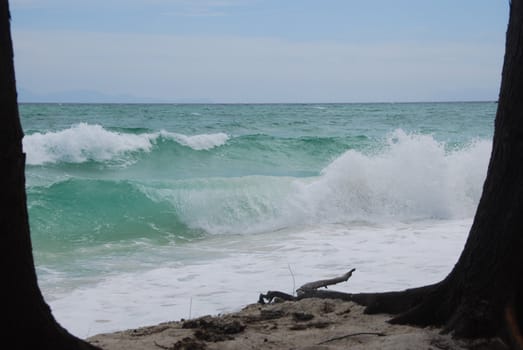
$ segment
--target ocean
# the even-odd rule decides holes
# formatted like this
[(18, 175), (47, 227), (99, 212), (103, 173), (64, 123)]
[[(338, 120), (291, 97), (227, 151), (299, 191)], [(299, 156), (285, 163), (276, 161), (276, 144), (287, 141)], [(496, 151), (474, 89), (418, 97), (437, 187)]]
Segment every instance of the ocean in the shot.
[(337, 276), (356, 268), (350, 281), (330, 288), (346, 292), (398, 290), (434, 282), (445, 277), (457, 260), (466, 239), (479, 200), (491, 150), (496, 103), (492, 102), (456, 103), (272, 104), (20, 104), (20, 115), (25, 134), (23, 145), (27, 155), (26, 176), (28, 203), (34, 256), (40, 287), (58, 322), (79, 337), (205, 315), (234, 311), (257, 300), (260, 292), (279, 290), (290, 293), (305, 282)]

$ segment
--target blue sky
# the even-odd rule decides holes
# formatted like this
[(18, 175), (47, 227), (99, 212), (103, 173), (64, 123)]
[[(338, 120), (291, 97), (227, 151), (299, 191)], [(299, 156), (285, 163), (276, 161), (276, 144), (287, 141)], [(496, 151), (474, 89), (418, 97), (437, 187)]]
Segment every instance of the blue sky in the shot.
[(376, 0), (372, 1), (334, 0), (104, 0), (10, 0), (18, 88), (21, 101), (96, 102), (215, 102), (238, 103), (279, 102), (368, 102), (497, 100), (503, 58), (505, 33), (508, 19), (508, 0), (437, 0)]

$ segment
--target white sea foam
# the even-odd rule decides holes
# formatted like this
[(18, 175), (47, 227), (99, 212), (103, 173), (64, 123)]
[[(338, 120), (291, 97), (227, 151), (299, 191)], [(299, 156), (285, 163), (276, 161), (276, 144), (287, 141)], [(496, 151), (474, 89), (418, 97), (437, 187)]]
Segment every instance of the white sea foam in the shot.
[(165, 138), (170, 138), (183, 145), (191, 148), (195, 150), (208, 150), (220, 146), (224, 145), (229, 139), (228, 135), (224, 133), (204, 134), (195, 135), (191, 136), (163, 131), (159, 134)]
[[(332, 288), (346, 292), (398, 290), (440, 281), (450, 271), (462, 248), (470, 225), (470, 219), (450, 221), (424, 221), (413, 224), (361, 225), (319, 225), (261, 235), (217, 236), (185, 246), (157, 247), (164, 252), (143, 251), (144, 256), (157, 256), (158, 264), (155, 268), (124, 272), (99, 277), (98, 282), (84, 287), (58, 292), (44, 284), (43, 289), (58, 321), (76, 336), (85, 337), (100, 333), (138, 327), (166, 321), (238, 310), (244, 305), (256, 302), (259, 294), (271, 289), (293, 293), (293, 276), (296, 281), (295, 288), (307, 282), (339, 275), (351, 268), (357, 269), (350, 281)], [(112, 260), (106, 260), (108, 272), (113, 270)], [(180, 260), (180, 256), (187, 256), (189, 260)]]
[(31, 165), (38, 165), (48, 163), (64, 162), (79, 163), (91, 160), (104, 161), (126, 152), (135, 150), (150, 151), (152, 145), (150, 136), (144, 135), (123, 134), (106, 130), (100, 125), (92, 125), (85, 123), (80, 123), (70, 128), (55, 132), (37, 133), (25, 136), (23, 142), (24, 150), (27, 155), (27, 163)]
[(150, 152), (159, 138), (164, 137), (196, 150), (207, 150), (225, 144), (230, 137), (225, 133), (195, 135), (191, 136), (163, 131), (151, 133), (134, 134), (117, 132), (107, 130), (100, 125), (95, 124), (79, 123), (67, 129), (54, 132), (40, 133), (35, 133), (24, 137), (23, 143), (28, 165), (38, 165), (49, 163), (67, 162), (72, 163), (80, 163), (92, 160), (97, 161), (120, 160), (120, 157), (128, 152)]
[(327, 166), (319, 177), (311, 180), (299, 180), (295, 182), (296, 190), (291, 199), (293, 206), (290, 210), (304, 217), (300, 220), (327, 222), (341, 222), (349, 220), (358, 220), (371, 221), (391, 219), (396, 220), (411, 220), (432, 218), (441, 219), (465, 218), (473, 215), (478, 203), (487, 169), (491, 146), (491, 141), (477, 141), (459, 150), (447, 151), (444, 144), (427, 135), (407, 134), (400, 129), (390, 135), (387, 147), (379, 154), (368, 155), (350, 149)]

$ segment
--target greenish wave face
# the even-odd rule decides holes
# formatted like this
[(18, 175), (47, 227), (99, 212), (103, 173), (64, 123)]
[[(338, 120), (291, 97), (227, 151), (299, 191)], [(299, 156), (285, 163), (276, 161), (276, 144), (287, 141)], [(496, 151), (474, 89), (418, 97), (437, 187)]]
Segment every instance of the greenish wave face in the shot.
[(193, 239), (201, 236), (201, 231), (188, 229), (178, 218), (175, 208), (160, 202), (155, 202), (149, 199), (129, 181), (120, 181), (77, 179), (70, 179), (45, 187), (33, 187), (28, 190), (29, 210), (34, 243), (43, 250), (58, 251), (116, 242), (127, 242), (131, 243), (142, 240), (154, 244), (162, 244)]

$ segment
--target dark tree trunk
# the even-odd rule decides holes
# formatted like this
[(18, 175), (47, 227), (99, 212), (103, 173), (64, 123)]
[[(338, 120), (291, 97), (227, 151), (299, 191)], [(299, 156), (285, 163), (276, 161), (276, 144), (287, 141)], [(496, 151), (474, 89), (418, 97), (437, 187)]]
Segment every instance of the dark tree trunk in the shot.
[(95, 347), (71, 335), (56, 322), (49, 307), (45, 302), (38, 286), (33, 260), (26, 203), (25, 182), (25, 155), (22, 150), (22, 140), (23, 134), (19, 120), (13, 60), (13, 51), (10, 30), (8, 0), (0, 0), (0, 170), (0, 251), (2, 272), (3, 298), (2, 318), (5, 326), (2, 327), (2, 342), (11, 349), (96, 349)]
[(383, 312), (400, 314), (390, 322), (406, 324), (443, 326), (446, 331), (462, 337), (485, 337), (501, 335), (506, 327), (506, 310), (512, 310), (521, 321), (523, 301), (523, 0), (512, 0), (510, 8), (510, 16), (506, 40), (506, 47), (499, 100), (496, 118), (492, 153), (482, 195), (464, 250), (450, 274), (441, 282), (433, 285), (400, 292), (353, 295), (354, 300), (368, 306), (368, 313)]

